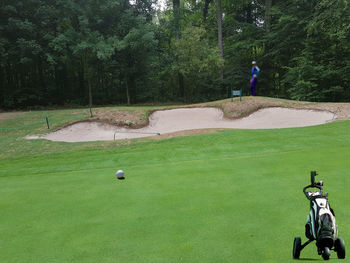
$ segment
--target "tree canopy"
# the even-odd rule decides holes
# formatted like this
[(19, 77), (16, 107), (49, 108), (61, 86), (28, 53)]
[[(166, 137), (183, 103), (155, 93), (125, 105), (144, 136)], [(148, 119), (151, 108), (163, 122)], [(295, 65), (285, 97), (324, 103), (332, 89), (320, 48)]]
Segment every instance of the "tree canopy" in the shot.
[(261, 70), (259, 76), (258, 95), (312, 101), (348, 101), (350, 97), (350, 10), (349, 0), (215, 0), (168, 0), (163, 10), (156, 8), (157, 0), (19, 0), (15, 1), (3, 0), (0, 4), (0, 109), (44, 107), (65, 105), (157, 103), (174, 102), (195, 102), (227, 98), (231, 89), (242, 89), (244, 94), (248, 94), (251, 61), (256, 60)]

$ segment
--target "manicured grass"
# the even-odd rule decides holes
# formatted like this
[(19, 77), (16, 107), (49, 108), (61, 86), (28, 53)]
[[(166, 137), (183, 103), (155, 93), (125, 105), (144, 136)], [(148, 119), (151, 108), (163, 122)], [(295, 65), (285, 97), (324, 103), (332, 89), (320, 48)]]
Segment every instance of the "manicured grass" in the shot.
[[(304, 226), (310, 205), (302, 193), (302, 187), (309, 183), (311, 170), (317, 170), (325, 184), (325, 189), (329, 194), (329, 200), (335, 211), (340, 235), (350, 244), (349, 200), (350, 196), (350, 121), (305, 128), (270, 130), (236, 130), (114, 147), (104, 143), (80, 144), (82, 148), (63, 143), (44, 142), (51, 150), (40, 151), (43, 141), (30, 142), (35, 154), (27, 156), (7, 154), (0, 162), (0, 262), (46, 262), (129, 262), (162, 262), (292, 262), (292, 244), (294, 236), (301, 236), (304, 241)], [(317, 254), (315, 244), (311, 244), (300, 254), (303, 259), (322, 259)], [(115, 171), (122, 168), (126, 174), (126, 181), (116, 181)], [(62, 149), (66, 145), (69, 152), (54, 151), (55, 147)], [(332, 253), (331, 258), (335, 260), (336, 254)]]
[[(16, 113), (16, 116), (10, 119), (0, 120), (0, 158), (16, 158), (29, 155), (33, 156), (52, 153), (65, 152), (78, 149), (83, 149), (95, 147), (114, 147), (121, 144), (130, 143), (117, 141), (115, 142), (101, 142), (79, 143), (69, 144), (71, 143), (57, 143), (53, 144), (49, 141), (43, 140), (28, 140), (24, 138), (29, 135), (41, 135), (57, 129), (74, 122), (89, 119), (90, 113), (88, 109), (71, 109), (69, 110), (54, 110), (40, 111), (22, 112)], [(112, 107), (96, 108), (92, 110), (94, 114), (102, 110), (106, 111), (133, 112), (137, 111), (145, 119), (149, 112), (156, 108), (155, 106), (133, 107), (125, 107)], [(50, 129), (49, 131), (45, 119), (47, 116), (49, 120)], [(158, 107), (159, 108), (166, 108), (166, 106)], [(100, 120), (106, 121), (104, 118)]]

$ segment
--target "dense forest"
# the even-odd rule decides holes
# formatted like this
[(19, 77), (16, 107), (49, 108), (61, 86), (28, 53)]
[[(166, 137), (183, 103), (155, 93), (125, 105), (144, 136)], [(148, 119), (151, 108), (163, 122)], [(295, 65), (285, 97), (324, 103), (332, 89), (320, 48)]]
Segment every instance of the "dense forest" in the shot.
[(166, 0), (163, 5), (154, 0), (0, 0), (0, 109), (9, 109), (80, 105), (134, 104), (141, 103), (197, 102), (227, 98), (231, 89), (241, 89), (248, 96), (251, 61), (256, 60), (260, 69), (257, 95), (300, 100), (321, 101), (348, 101), (350, 97), (350, 10), (349, 0)]

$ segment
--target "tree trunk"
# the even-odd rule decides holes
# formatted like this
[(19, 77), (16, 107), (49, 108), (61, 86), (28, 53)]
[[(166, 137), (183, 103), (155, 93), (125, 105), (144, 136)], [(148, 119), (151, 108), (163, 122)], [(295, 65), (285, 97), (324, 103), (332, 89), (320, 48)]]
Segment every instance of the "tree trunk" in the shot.
[(272, 0), (265, 0), (265, 12), (264, 23), (265, 29), (268, 33), (270, 30), (270, 17), (269, 12), (271, 8), (272, 4)]
[[(176, 40), (180, 39), (180, 0), (173, 0), (173, 11), (175, 26), (175, 36)], [(179, 92), (181, 97), (184, 98), (184, 79), (183, 75), (179, 72), (178, 73), (178, 78)]]
[(179, 19), (180, 21), (180, 0), (173, 0), (173, 9), (174, 17), (175, 31), (175, 35), (176, 39), (178, 39), (180, 38)]
[(127, 103), (127, 105), (130, 105), (130, 98), (129, 85), (129, 81), (127, 73), (125, 79), (126, 89)]
[[(221, 4), (221, 0), (217, 0), (217, 15), (218, 33), (218, 46), (220, 51), (220, 55), (223, 60), (224, 58), (223, 46), (222, 33), (222, 13)], [(222, 66), (220, 70), (220, 76), (222, 80), (224, 77), (224, 71)]]
[(203, 11), (203, 19), (206, 20), (207, 18), (208, 13), (209, 5), (212, 1), (213, 0), (205, 0)]
[[(81, 58), (79, 68), (79, 88), (78, 92), (80, 99), (81, 103), (84, 103), (85, 99), (85, 82), (84, 84), (85, 78), (85, 69), (84, 60), (85, 59)], [(56, 89), (58, 89), (58, 79), (56, 82)], [(56, 70), (57, 72), (56, 66), (55, 64), (55, 75), (57, 78)]]
[(41, 86), (41, 94), (44, 94), (46, 90), (46, 86), (44, 76), (42, 60), (39, 56), (38, 58), (37, 69), (38, 78), (40, 83), (39, 84), (40, 88)]
[(87, 81), (88, 83), (88, 88), (89, 102), (89, 108), (92, 108), (92, 93), (91, 84), (91, 80), (89, 77)]
[(83, 66), (85, 77), (84, 75), (85, 79), (84, 83), (86, 83), (88, 87), (88, 94), (89, 106), (91, 109), (92, 105), (92, 86), (91, 84), (93, 77), (92, 69), (90, 67), (89, 69), (89, 64), (87, 51), (84, 52), (83, 60), (84, 66)]
[(0, 66), (0, 108), (2, 108), (4, 102), (5, 92), (5, 86), (4, 81), (5, 71), (2, 66), (1, 68)]
[(255, 21), (253, 17), (253, 12), (252, 8), (253, 10), (252, 4), (250, 1), (247, 5), (246, 10), (246, 22), (250, 24), (253, 24)]
[(180, 97), (184, 98), (185, 101), (185, 96), (184, 83), (184, 79), (183, 75), (179, 72), (178, 74), (178, 78), (179, 88)]

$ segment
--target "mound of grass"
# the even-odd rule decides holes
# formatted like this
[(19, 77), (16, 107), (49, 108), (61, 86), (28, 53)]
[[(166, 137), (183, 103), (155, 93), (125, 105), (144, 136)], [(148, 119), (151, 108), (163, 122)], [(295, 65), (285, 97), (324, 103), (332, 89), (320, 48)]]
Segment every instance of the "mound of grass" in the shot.
[[(93, 118), (91, 119), (89, 109), (52, 110), (42, 111), (23, 112), (6, 115), (0, 115), (0, 147), (2, 150), (0, 153), (0, 158), (15, 158), (29, 155), (33, 156), (37, 155), (71, 151), (71, 150), (95, 148), (95, 147), (112, 148), (116, 146), (133, 144), (146, 139), (139, 139), (110, 142), (97, 142), (66, 144), (68, 143), (57, 143), (53, 144), (45, 140), (26, 140), (25, 137), (29, 135), (41, 135), (78, 121), (85, 121), (90, 120), (106, 122), (131, 128), (137, 128), (142, 127), (148, 124), (148, 117), (153, 111), (158, 110), (185, 107), (217, 107), (223, 110), (225, 117), (234, 119), (246, 116), (261, 108), (272, 107), (286, 107), (321, 110), (327, 110), (336, 113), (339, 120), (348, 120), (350, 117), (350, 103), (316, 103), (295, 101), (261, 97), (244, 97), (242, 102), (239, 102), (239, 98), (235, 98), (232, 103), (230, 99), (198, 104), (174, 106), (165, 105), (161, 106), (140, 106), (134, 107), (126, 106), (93, 108)], [(48, 117), (50, 125), (50, 130), (47, 129), (45, 117)], [(8, 119), (6, 116), (12, 116)]]
[[(350, 243), (349, 194), (350, 178), (348, 174), (350, 167), (350, 122), (344, 121), (315, 127), (272, 130), (235, 130), (189, 137), (185, 137), (114, 147), (112, 143), (89, 143), (73, 144), (37, 141), (30, 141), (32, 155), (25, 156), (28, 144), (17, 150), (23, 154), (8, 153), (0, 161), (0, 237), (0, 261), (8, 263), (35, 262), (135, 262), (139, 263), (146, 262), (292, 262), (292, 244), (294, 236), (301, 236), (304, 241), (304, 226), (310, 205), (302, 193), (302, 187), (309, 183), (309, 172), (316, 169), (325, 183), (325, 189), (329, 194), (329, 201), (335, 211), (340, 235)], [(312, 243), (300, 254), (303, 259), (321, 259)], [(118, 181), (114, 174), (119, 168), (126, 172), (126, 180)], [(15, 139), (6, 139), (14, 145), (20, 145)], [(336, 258), (335, 252), (330, 258)]]

